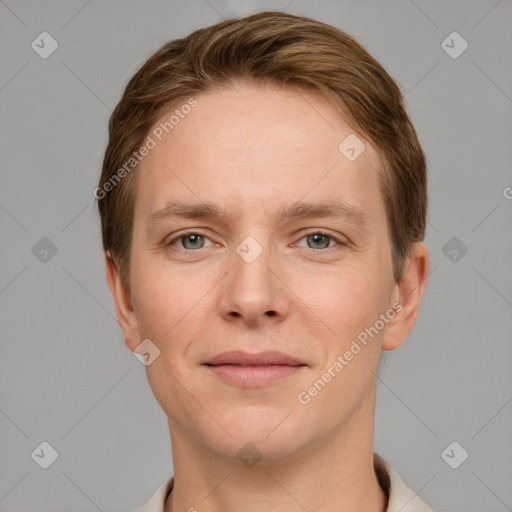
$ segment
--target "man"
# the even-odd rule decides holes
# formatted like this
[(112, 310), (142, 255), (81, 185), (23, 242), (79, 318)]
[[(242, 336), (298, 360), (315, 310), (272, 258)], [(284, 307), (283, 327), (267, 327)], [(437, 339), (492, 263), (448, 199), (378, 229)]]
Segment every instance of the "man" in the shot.
[(228, 20), (164, 45), (134, 74), (110, 120), (110, 136), (99, 185), (95, 192), (100, 210), (108, 280), (127, 347), (143, 356), (150, 386), (168, 418), (175, 472), (140, 511), (330, 511), (422, 512), (431, 510), (405, 485), (391, 465), (373, 452), (376, 376), (381, 350), (392, 350), (405, 341), (415, 322), (428, 275), (429, 257), (423, 241), (427, 206), (425, 158), (404, 107), (399, 89), (383, 68), (353, 39), (337, 29), (311, 19), (275, 12), (262, 12), (243, 19)]

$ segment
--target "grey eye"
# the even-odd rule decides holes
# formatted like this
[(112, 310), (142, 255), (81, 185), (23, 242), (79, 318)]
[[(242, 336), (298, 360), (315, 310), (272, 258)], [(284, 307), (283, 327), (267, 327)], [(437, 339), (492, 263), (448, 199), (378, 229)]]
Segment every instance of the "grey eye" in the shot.
[(182, 240), (182, 246), (186, 249), (199, 249), (204, 246), (205, 240), (203, 236), (198, 234), (188, 234), (179, 238)]
[(329, 235), (318, 233), (314, 234), (306, 236), (308, 247), (315, 249), (320, 249), (329, 247), (330, 242), (332, 238)]

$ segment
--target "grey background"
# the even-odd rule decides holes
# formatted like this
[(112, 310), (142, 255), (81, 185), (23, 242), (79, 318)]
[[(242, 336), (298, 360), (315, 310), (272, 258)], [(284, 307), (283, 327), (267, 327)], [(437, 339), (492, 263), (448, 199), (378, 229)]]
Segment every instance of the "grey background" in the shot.
[[(173, 470), (166, 418), (151, 393), (143, 366), (125, 346), (104, 276), (98, 220), (93, 196), (107, 139), (107, 120), (131, 74), (163, 43), (225, 18), (270, 9), (306, 15), (336, 25), (356, 38), (381, 62), (400, 85), (429, 161), (430, 210), (426, 241), (431, 253), (431, 274), (417, 323), (406, 344), (383, 357), (378, 390), (375, 449), (392, 463), (409, 486), (437, 511), (512, 511), (512, 371), (512, 287), (511, 272), (512, 194), (512, 133), (511, 1), (280, 1), (119, 1), (79, 0), (54, 2), (0, 0), (0, 147), (1, 163), (0, 214), (1, 234), (0, 306), (2, 341), (0, 363), (0, 511), (128, 511), (146, 502)], [(58, 451), (58, 459), (45, 471), (35, 463), (30, 454), (44, 440)], [(48, 59), (42, 59), (30, 46), (42, 31), (48, 31), (60, 46)], [(458, 469), (452, 469), (441, 457), (442, 450), (456, 440), (470, 455)], [(467, 50), (455, 60), (440, 45), (455, 30), (470, 44)], [(56, 254), (37, 257), (41, 237), (47, 237), (57, 248)], [(468, 250), (461, 258), (462, 243)]]

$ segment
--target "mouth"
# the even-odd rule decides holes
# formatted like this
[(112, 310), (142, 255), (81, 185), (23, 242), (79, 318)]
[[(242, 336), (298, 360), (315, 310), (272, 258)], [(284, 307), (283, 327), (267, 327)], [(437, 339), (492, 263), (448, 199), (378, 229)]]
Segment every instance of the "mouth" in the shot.
[(303, 371), (308, 365), (286, 354), (275, 351), (270, 351), (251, 354), (246, 352), (238, 351), (220, 353), (203, 364), (207, 369), (223, 380), (240, 387), (263, 387), (280, 380), (294, 376)]

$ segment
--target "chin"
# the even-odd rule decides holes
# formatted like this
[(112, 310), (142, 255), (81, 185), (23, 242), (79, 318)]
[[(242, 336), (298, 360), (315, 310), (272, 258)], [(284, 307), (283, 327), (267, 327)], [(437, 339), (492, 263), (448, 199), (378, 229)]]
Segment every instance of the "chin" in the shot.
[(291, 456), (307, 442), (307, 432), (297, 415), (291, 414), (292, 408), (286, 409), (274, 409), (262, 406), (248, 406), (232, 409), (230, 414), (223, 417), (221, 423), (232, 436), (225, 432), (221, 440), (217, 437), (214, 439), (210, 438), (211, 448), (223, 456), (230, 454), (233, 458), (237, 458), (243, 462), (245, 458), (257, 458), (260, 465), (273, 464)]

